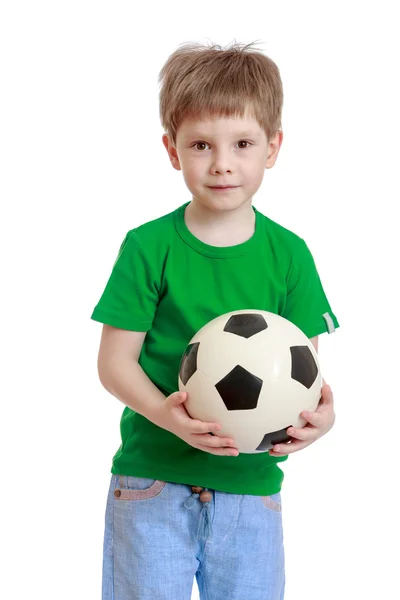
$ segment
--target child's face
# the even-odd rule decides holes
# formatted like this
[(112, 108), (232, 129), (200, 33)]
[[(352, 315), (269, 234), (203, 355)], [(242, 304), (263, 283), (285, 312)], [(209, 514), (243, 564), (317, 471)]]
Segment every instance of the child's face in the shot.
[[(242, 118), (213, 118), (198, 120), (184, 120), (178, 128), (175, 148), (165, 133), (163, 137), (163, 142), (168, 152), (172, 165), (178, 170), (182, 170), (185, 182), (195, 200), (212, 210), (234, 210), (245, 204), (251, 204), (253, 196), (261, 185), (266, 168), (271, 168), (275, 163), (282, 140), (282, 131), (269, 142), (264, 131), (253, 117), (246, 115)], [(218, 185), (236, 186), (225, 190), (212, 189)]]

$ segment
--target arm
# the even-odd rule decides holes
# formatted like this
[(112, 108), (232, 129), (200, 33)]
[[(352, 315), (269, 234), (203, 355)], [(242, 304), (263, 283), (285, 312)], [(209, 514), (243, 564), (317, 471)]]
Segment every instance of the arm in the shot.
[(314, 336), (316, 337), (310, 338), (310, 340), (312, 343), (317, 353), (318, 353), (318, 336)]
[[(318, 336), (314, 336), (316, 337), (310, 338), (310, 339), (317, 353), (318, 353)], [(323, 386), (327, 384), (326, 383), (324, 379), (322, 377), (322, 384)]]
[(157, 420), (156, 415), (165, 398), (165, 397), (146, 375), (138, 362), (143, 343), (147, 332), (130, 331), (116, 328), (105, 324), (103, 327), (97, 363), (99, 378), (104, 388), (131, 409), (147, 418), (153, 422)]
[(102, 334), (98, 358), (98, 371), (100, 380), (105, 389), (130, 408), (156, 425), (174, 434), (193, 447), (216, 455), (237, 456), (238, 451), (234, 447), (234, 441), (229, 438), (219, 436), (214, 434), (220, 429), (220, 424), (203, 422), (189, 416), (183, 404), (187, 397), (187, 393), (175, 392), (166, 398), (145, 374), (138, 361), (146, 333), (120, 329), (104, 324)]

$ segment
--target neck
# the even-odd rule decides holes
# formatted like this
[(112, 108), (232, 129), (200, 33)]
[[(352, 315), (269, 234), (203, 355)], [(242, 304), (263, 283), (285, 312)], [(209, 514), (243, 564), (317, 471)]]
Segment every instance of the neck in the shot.
[(251, 200), (237, 209), (229, 211), (213, 211), (193, 199), (191, 203), (186, 207), (185, 214), (185, 223), (191, 233), (203, 242), (210, 245), (222, 247), (237, 245), (245, 242), (251, 238), (254, 233), (255, 227), (255, 214), (251, 202)]

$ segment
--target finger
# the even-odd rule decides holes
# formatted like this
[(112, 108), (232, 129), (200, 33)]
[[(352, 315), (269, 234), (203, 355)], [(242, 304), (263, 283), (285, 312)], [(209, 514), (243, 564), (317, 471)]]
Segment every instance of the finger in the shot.
[(328, 384), (327, 384), (322, 387), (321, 392), (321, 398), (324, 404), (325, 403), (333, 403), (333, 394), (331, 388)]
[(237, 449), (228, 448), (214, 449), (202, 444), (197, 444), (196, 447), (201, 450), (210, 453), (214, 455), (225, 456), (238, 456), (239, 453)]
[(214, 436), (201, 434), (192, 434), (196, 439), (197, 437), (199, 442), (203, 442), (203, 445), (207, 445), (211, 447), (224, 447), (226, 446), (231, 447), (235, 447), (235, 443), (233, 439), (229, 438), (222, 438), (218, 436)]
[(321, 428), (324, 424), (324, 420), (323, 416), (318, 412), (314, 412), (304, 411), (299, 415), (302, 417), (309, 423), (315, 427), (317, 428)]
[(319, 432), (318, 428), (306, 426), (302, 428), (296, 428), (290, 427), (287, 431), (288, 435), (295, 439), (303, 441), (315, 441), (319, 436)]
[(276, 457), (281, 457), (286, 455), (291, 454), (306, 447), (312, 443), (308, 441), (299, 441), (297, 442), (292, 442), (288, 444), (280, 444), (273, 447), (269, 452), (270, 455)]
[(192, 422), (192, 427), (193, 433), (204, 434), (204, 433), (215, 432), (219, 431), (221, 429), (221, 425), (220, 425), (216, 423), (208, 423), (198, 420), (194, 419)]

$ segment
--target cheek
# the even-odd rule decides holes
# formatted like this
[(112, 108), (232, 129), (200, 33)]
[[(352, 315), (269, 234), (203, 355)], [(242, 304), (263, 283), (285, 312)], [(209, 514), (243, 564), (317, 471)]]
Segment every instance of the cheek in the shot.
[(183, 166), (181, 165), (183, 177), (185, 183), (187, 187), (190, 191), (194, 192), (198, 183), (199, 178), (196, 175), (196, 171), (192, 168), (187, 165)]
[(260, 161), (257, 165), (257, 166), (251, 168), (249, 172), (249, 179), (253, 184), (258, 186), (261, 185), (262, 181), (265, 174), (265, 164)]
[(204, 176), (204, 168), (199, 162), (195, 163), (196, 162), (189, 162), (191, 163), (186, 163), (182, 165), (182, 169), (185, 182), (188, 184), (196, 184), (200, 178)]

